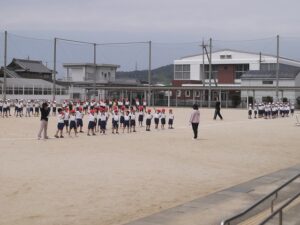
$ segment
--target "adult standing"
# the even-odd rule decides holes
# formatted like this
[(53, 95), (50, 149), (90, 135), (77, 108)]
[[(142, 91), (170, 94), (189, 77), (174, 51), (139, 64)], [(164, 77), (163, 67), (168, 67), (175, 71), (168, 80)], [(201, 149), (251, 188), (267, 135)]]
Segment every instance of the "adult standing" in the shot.
[(194, 135), (194, 138), (192, 139), (197, 139), (198, 135), (198, 128), (200, 120), (200, 113), (198, 109), (199, 109), (198, 105), (196, 104), (194, 104), (193, 107), (193, 112), (191, 114), (190, 119), (189, 121), (192, 126), (193, 131)]
[(223, 118), (220, 112), (221, 108), (221, 103), (218, 98), (214, 99), (216, 100), (215, 108), (214, 119), (215, 121), (218, 115), (220, 119), (223, 120)]
[(41, 135), (43, 131), (43, 133), (44, 139), (48, 139), (47, 133), (48, 121), (48, 117), (50, 113), (50, 108), (49, 108), (47, 103), (45, 101), (42, 105), (41, 109), (40, 110), (41, 114), (41, 118), (40, 129), (38, 135), (38, 139), (41, 139)]

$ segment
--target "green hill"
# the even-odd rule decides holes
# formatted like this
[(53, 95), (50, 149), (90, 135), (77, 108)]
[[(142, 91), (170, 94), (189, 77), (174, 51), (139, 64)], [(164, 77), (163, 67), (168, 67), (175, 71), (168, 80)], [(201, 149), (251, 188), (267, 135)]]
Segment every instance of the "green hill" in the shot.
[[(163, 83), (161, 84), (169, 85), (173, 79), (174, 69), (174, 65), (172, 64), (164, 66), (152, 70), (151, 75), (152, 73), (152, 84)], [(134, 79), (139, 80), (142, 82), (148, 82), (148, 70), (138, 70), (136, 71), (132, 71), (126, 72), (120, 71), (116, 73), (116, 78), (119, 79), (126, 79), (126, 78), (130, 79)]]

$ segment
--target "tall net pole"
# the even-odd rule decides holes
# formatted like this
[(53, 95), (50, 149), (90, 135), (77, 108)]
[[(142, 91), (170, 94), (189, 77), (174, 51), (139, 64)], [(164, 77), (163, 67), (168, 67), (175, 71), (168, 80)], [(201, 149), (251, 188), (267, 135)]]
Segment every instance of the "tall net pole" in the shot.
[(4, 77), (3, 92), (3, 100), (6, 100), (6, 96), (7, 82), (7, 70), (6, 72), (7, 68), (6, 70), (7, 62), (7, 38), (8, 34), (7, 36), (7, 31), (5, 31), (4, 44)]
[(151, 63), (152, 63), (151, 59), (152, 55), (151, 57), (152, 51), (151, 53), (152, 49), (152, 43), (153, 42), (149, 41), (149, 61), (148, 76), (148, 104), (150, 107), (151, 103)]
[(53, 61), (54, 59), (53, 64), (53, 83), (52, 98), (54, 102), (56, 95), (56, 58), (57, 54), (56, 56), (57, 44), (57, 38), (54, 38), (54, 57)]
[(277, 55), (276, 70), (276, 96), (278, 102), (279, 99), (279, 35), (277, 35)]
[(212, 71), (212, 38), (210, 38), (209, 43), (209, 86), (208, 101), (208, 106), (210, 109), (211, 105), (211, 87)]

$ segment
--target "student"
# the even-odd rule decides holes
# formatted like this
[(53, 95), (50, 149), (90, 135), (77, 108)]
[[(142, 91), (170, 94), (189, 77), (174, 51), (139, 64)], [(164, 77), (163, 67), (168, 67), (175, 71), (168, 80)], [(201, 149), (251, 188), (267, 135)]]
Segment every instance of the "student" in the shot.
[(154, 117), (155, 129), (158, 129), (159, 121), (161, 116), (160, 111), (158, 108), (156, 111), (155, 109)]
[(118, 110), (116, 109), (115, 108), (114, 113), (112, 119), (112, 131), (113, 135), (115, 130), (117, 135), (118, 134), (119, 134), (118, 130), (119, 126), (119, 119)]
[(4, 101), (0, 100), (0, 116), (2, 116), (3, 108), (3, 102)]
[[(69, 133), (69, 115), (68, 108), (65, 108), (64, 117), (64, 127), (66, 127), (66, 133)], [(56, 114), (56, 111), (55, 112)]]
[(121, 106), (120, 119), (120, 128), (123, 128), (124, 126), (124, 113), (125, 107), (123, 106)]
[(42, 104), (41, 113), (41, 118), (40, 129), (38, 133), (38, 139), (41, 139), (41, 135), (43, 131), (44, 137), (43, 135), (44, 139), (48, 139), (47, 133), (48, 121), (48, 117), (50, 112), (50, 108), (49, 108), (47, 103), (46, 102)]
[(83, 116), (84, 116), (82, 112), (82, 108), (80, 107), (78, 107), (76, 112), (76, 116), (77, 128), (79, 127), (80, 128), (79, 132), (82, 133), (84, 132), (82, 130), (83, 126)]
[(161, 125), (161, 129), (164, 129), (166, 122), (166, 118), (165, 109), (162, 109), (161, 116), (160, 115)]
[(6, 116), (4, 117), (8, 117), (8, 106), (9, 108), (8, 103), (7, 101), (4, 101), (3, 106), (3, 117)]
[(35, 109), (35, 116), (39, 116), (39, 106), (40, 108), (38, 101), (36, 100), (34, 105)]
[(94, 112), (95, 112), (92, 108), (92, 111), (91, 109), (88, 117), (88, 129), (87, 136), (90, 136), (90, 132), (92, 132), (92, 135), (96, 135), (94, 131), (95, 125), (95, 119)]
[(129, 122), (130, 124), (130, 119), (129, 112), (127, 109), (124, 116), (124, 117), (123, 134), (124, 132), (124, 131), (127, 127), (127, 133), (129, 133), (129, 124), (130, 126)]
[(77, 131), (76, 118), (76, 114), (75, 110), (71, 110), (70, 112), (69, 119), (69, 126), (70, 124), (69, 129), (69, 137), (71, 134), (71, 130), (74, 129), (75, 135), (76, 137), (78, 132)]
[(145, 99), (141, 100), (143, 101), (143, 107), (146, 112), (147, 103)]
[(254, 108), (254, 119), (257, 119), (258, 109), (257, 103), (255, 103)]
[[(57, 130), (55, 136), (57, 138), (64, 138), (63, 134), (64, 122), (64, 114), (62, 109), (60, 107), (58, 110), (57, 122), (58, 120), (57, 126)], [(57, 135), (60, 133), (60, 136)]]
[(252, 104), (249, 104), (248, 109), (248, 119), (252, 119)]
[(220, 119), (223, 120), (223, 118), (220, 112), (221, 108), (221, 103), (218, 98), (215, 98), (216, 102), (215, 109), (214, 118), (213, 118), (215, 121), (218, 115)]
[(98, 118), (98, 122), (100, 125), (100, 134), (103, 133), (101, 134), (105, 135), (107, 120), (108, 119), (107, 117), (104, 109), (100, 109), (100, 116)]
[(136, 128), (135, 130), (136, 124), (136, 119), (135, 110), (132, 110), (130, 114), (130, 132), (136, 132)]
[(52, 106), (52, 115), (55, 116), (56, 116), (56, 101), (53, 101)]
[(144, 113), (143, 106), (140, 106), (139, 109), (138, 118), (139, 126), (142, 127), (143, 127)]
[(151, 109), (149, 109), (147, 110), (146, 121), (146, 131), (150, 131), (151, 123), (151, 121), (153, 117), (151, 113)]
[(294, 104), (292, 103), (290, 107), (291, 113), (292, 118), (293, 117), (295, 108)]
[(129, 109), (130, 103), (128, 99), (126, 97), (125, 104), (126, 109)]
[(25, 118), (26, 117), (30, 117), (30, 111), (31, 105), (30, 107), (30, 102), (28, 99), (26, 106)]
[(173, 126), (174, 119), (174, 115), (172, 109), (169, 109), (169, 114), (168, 118), (169, 116), (168, 125), (168, 129), (174, 129)]
[(191, 114), (190, 119), (189, 121), (192, 126), (193, 132), (194, 134), (194, 138), (192, 139), (197, 139), (198, 135), (198, 128), (200, 120), (200, 113), (198, 109), (198, 106), (199, 105), (195, 104), (193, 106), (193, 112)]

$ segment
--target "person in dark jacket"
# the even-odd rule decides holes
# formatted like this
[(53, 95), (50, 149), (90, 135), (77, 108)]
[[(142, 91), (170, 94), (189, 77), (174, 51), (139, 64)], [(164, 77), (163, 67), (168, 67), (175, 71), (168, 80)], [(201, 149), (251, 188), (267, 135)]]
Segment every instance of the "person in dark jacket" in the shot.
[(41, 114), (41, 118), (40, 129), (38, 135), (38, 139), (41, 139), (41, 135), (43, 131), (43, 137), (44, 139), (48, 139), (47, 133), (48, 121), (48, 117), (50, 112), (50, 108), (49, 108), (47, 103), (45, 101), (42, 105), (41, 109), (40, 110)]
[(216, 100), (215, 111), (214, 115), (214, 119), (215, 121), (218, 115), (220, 119), (223, 120), (223, 118), (220, 112), (221, 108), (221, 103), (218, 98), (214, 99)]

